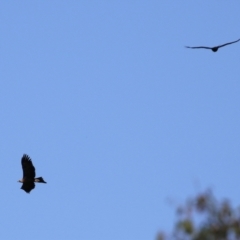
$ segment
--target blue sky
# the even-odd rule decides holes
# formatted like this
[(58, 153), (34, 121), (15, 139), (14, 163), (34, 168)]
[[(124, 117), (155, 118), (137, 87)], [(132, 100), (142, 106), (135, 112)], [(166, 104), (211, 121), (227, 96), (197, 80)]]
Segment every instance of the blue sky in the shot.
[[(174, 208), (188, 197), (210, 187), (219, 198), (229, 197), (234, 205), (239, 204), (239, 191), (236, 185), (239, 181), (240, 135), (240, 88), (239, 69), (240, 43), (228, 46), (215, 53), (208, 50), (194, 50), (183, 48), (187, 45), (194, 46), (202, 45), (213, 46), (240, 39), (239, 13), (240, 3), (236, 1), (139, 1), (1, 1), (0, 6), (0, 86), (1, 178), (1, 239), (61, 239), (140, 240), (153, 239), (158, 230), (171, 230), (174, 222)], [(22, 177), (21, 158), (24, 153), (29, 154), (36, 168), (37, 174), (47, 181), (46, 185), (39, 184), (29, 195), (20, 189), (21, 185), (16, 181)], [(169, 205), (169, 199), (175, 204)]]

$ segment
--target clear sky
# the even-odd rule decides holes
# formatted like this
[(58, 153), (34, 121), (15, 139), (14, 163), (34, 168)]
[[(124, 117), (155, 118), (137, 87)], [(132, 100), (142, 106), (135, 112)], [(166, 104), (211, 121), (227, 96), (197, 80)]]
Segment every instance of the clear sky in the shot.
[[(182, 1), (79, 1), (15, 1), (0, 2), (0, 78), (1, 198), (0, 239), (9, 240), (23, 239), (98, 240), (152, 240), (159, 230), (171, 230), (174, 222), (174, 208), (188, 197), (210, 187), (219, 198), (228, 197), (235, 206), (239, 201), (240, 117), (240, 42), (220, 49), (217, 53), (206, 50), (191, 50), (183, 46), (213, 46), (240, 39), (240, 1), (194, 1), (190, 0)], [(21, 184), (16, 181), (22, 177), (21, 158), (24, 153), (30, 156), (36, 168), (37, 176), (43, 176), (47, 184), (39, 184), (29, 195), (20, 189)], [(168, 204), (170, 198), (174, 205)]]

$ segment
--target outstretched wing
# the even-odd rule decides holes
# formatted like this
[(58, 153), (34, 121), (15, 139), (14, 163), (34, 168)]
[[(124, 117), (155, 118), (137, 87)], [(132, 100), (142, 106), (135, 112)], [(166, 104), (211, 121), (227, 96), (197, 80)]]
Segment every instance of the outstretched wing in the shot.
[(227, 45), (229, 45), (237, 42), (240, 41), (240, 39), (237, 40), (232, 42), (226, 43), (222, 45), (217, 46), (218, 48), (223, 47)]
[(30, 181), (31, 182), (24, 182), (21, 188), (21, 190), (22, 188), (25, 192), (30, 193), (31, 190), (35, 188), (35, 186), (34, 182)]
[(24, 154), (22, 158), (21, 164), (22, 163), (23, 174), (23, 178), (32, 179), (36, 178), (35, 177), (35, 167), (34, 167), (30, 158), (28, 155)]
[(204, 49), (213, 49), (210, 47), (200, 46), (196, 47), (192, 47), (186, 46), (186, 48), (197, 49), (203, 48)]

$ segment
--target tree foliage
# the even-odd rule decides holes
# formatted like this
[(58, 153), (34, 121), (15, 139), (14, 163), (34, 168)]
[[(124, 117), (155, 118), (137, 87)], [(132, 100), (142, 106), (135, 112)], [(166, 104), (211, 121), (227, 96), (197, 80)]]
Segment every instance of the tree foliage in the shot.
[(195, 197), (191, 199), (187, 200), (184, 206), (178, 207), (176, 213), (177, 219), (173, 231), (170, 236), (163, 233), (159, 233), (156, 240), (166, 240), (170, 239), (177, 240), (240, 240), (240, 209), (234, 209), (231, 205), (229, 201), (225, 200), (220, 202), (214, 196), (211, 191), (206, 191), (205, 193), (199, 194)]

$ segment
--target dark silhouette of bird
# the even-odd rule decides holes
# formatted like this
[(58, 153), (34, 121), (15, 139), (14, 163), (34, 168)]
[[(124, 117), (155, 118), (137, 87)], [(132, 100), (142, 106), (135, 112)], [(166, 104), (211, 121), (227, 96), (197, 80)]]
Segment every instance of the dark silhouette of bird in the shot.
[(22, 187), (21, 187), (25, 192), (30, 193), (31, 190), (35, 188), (35, 182), (44, 183), (46, 183), (42, 177), (35, 178), (35, 168), (32, 163), (31, 159), (28, 155), (24, 154), (21, 160), (22, 167), (23, 171), (23, 177), (22, 179), (17, 182), (19, 182), (23, 183)]
[(197, 49), (203, 48), (204, 49), (209, 49), (213, 51), (213, 52), (217, 52), (219, 48), (224, 47), (224, 46), (232, 44), (237, 42), (240, 41), (240, 39), (237, 40), (232, 42), (226, 43), (225, 44), (213, 47), (200, 46), (196, 47), (192, 47), (186, 46), (186, 48)]

